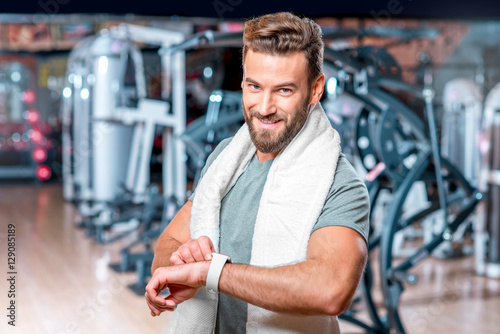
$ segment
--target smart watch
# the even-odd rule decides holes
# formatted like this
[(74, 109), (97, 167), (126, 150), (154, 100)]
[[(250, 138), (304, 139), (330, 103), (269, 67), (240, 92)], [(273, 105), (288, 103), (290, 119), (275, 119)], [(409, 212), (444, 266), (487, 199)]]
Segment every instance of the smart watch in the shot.
[(207, 277), (206, 284), (209, 293), (214, 294), (214, 295), (218, 294), (218, 285), (221, 272), (224, 266), (227, 262), (231, 263), (231, 258), (227, 255), (219, 253), (212, 253), (212, 258)]

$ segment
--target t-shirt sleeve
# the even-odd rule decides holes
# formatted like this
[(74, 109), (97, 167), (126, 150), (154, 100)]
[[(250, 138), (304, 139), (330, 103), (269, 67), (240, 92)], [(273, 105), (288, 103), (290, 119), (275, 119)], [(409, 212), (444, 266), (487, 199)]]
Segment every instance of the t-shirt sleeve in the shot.
[[(233, 137), (230, 137), (223, 140), (216, 146), (214, 150), (208, 157), (204, 167), (203, 168), (200, 175), (200, 180), (202, 179), (210, 165), (213, 163), (218, 156), (224, 149), (224, 148), (228, 146), (231, 141)], [(195, 192), (195, 188), (193, 191), (191, 195), (189, 196), (188, 200), (193, 201)]]
[(340, 155), (334, 180), (322, 211), (313, 229), (313, 232), (320, 228), (328, 226), (345, 226), (353, 229), (363, 236), (366, 242), (368, 241), (369, 227), (369, 217), (370, 207), (369, 194), (365, 184), (354, 168), (344, 155)]

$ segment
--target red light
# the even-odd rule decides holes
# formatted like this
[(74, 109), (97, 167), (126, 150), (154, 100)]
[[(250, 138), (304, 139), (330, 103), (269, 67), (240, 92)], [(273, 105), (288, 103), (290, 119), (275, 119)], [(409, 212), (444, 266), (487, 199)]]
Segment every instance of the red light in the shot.
[(37, 167), (36, 172), (36, 176), (39, 180), (44, 181), (48, 180), (51, 176), (51, 171), (49, 167), (45, 165), (41, 165)]
[(33, 125), (37, 123), (40, 119), (40, 115), (38, 111), (33, 109), (26, 111), (23, 116), (26, 120), (29, 123)]
[(29, 105), (35, 102), (36, 98), (36, 95), (34, 91), (32, 90), (26, 89), (28, 90), (23, 91), (22, 96), (21, 98), (24, 103)]
[(43, 136), (43, 135), (40, 130), (34, 129), (30, 132), (31, 141), (34, 143), (38, 143), (42, 140)]
[(32, 155), (33, 160), (37, 162), (38, 163), (40, 163), (46, 160), (48, 156), (47, 152), (44, 148), (40, 147), (38, 147), (33, 150)]
[(369, 171), (365, 177), (366, 180), (370, 182), (374, 180), (385, 170), (386, 166), (384, 163), (380, 162), (370, 171)]

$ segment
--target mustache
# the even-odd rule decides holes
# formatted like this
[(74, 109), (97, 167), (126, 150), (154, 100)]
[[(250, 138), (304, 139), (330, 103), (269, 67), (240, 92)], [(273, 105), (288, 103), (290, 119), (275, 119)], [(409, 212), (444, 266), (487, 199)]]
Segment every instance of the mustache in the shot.
[(249, 110), (250, 114), (250, 116), (255, 117), (261, 120), (268, 122), (276, 122), (281, 120), (283, 119), (275, 114), (271, 115), (262, 115), (257, 111), (253, 110)]

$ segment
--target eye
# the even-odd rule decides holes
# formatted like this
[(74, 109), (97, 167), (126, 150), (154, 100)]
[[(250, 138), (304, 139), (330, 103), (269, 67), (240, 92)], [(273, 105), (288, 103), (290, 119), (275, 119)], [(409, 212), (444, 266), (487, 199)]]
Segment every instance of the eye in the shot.
[(259, 86), (254, 84), (250, 84), (250, 88), (255, 89), (253, 90), (257, 90), (261, 88)]
[(291, 89), (287, 88), (282, 88), (279, 90), (283, 93), (291, 93), (292, 91)]

